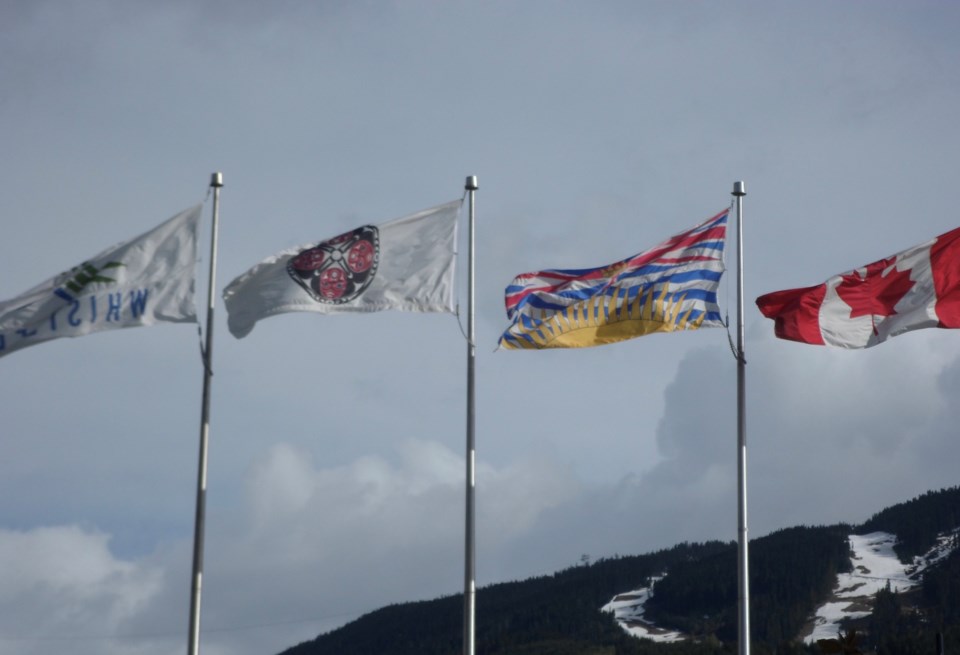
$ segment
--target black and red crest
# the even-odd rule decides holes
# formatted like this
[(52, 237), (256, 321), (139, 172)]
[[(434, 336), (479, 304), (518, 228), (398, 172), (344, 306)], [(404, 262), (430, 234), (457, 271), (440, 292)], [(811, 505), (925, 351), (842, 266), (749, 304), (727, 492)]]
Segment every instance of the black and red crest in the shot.
[(298, 283), (318, 302), (333, 304), (343, 304), (353, 300), (363, 293), (375, 276), (379, 261), (379, 244), (378, 231), (375, 226), (364, 226), (322, 242), (295, 255), (287, 264), (288, 273)]

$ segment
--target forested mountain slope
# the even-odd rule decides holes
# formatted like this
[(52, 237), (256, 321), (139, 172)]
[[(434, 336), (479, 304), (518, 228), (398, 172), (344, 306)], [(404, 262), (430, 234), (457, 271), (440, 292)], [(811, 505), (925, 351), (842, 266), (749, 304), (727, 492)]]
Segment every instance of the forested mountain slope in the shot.
[[(736, 652), (737, 612), (736, 544), (710, 541), (702, 544), (683, 544), (650, 554), (609, 558), (528, 580), (496, 584), (478, 590), (476, 650), (479, 655), (554, 655), (715, 654)], [(905, 562), (930, 549), (940, 537), (960, 527), (960, 487), (928, 493), (879, 512), (862, 525), (802, 526), (781, 530), (750, 542), (751, 631), (753, 655), (820, 652), (815, 644), (804, 645), (799, 636), (819, 605), (830, 596), (839, 573), (851, 571), (849, 535), (880, 531), (899, 535), (895, 553)], [(384, 607), (340, 628), (284, 651), (283, 655), (453, 655), (461, 652), (463, 609), (462, 595)], [(960, 645), (960, 553), (955, 549), (925, 570), (921, 584), (905, 595), (885, 590), (877, 593), (872, 613), (854, 624), (865, 652), (908, 655), (933, 653), (934, 634), (941, 632), (949, 643)], [(652, 579), (663, 574), (645, 607), (645, 618), (689, 636), (680, 643), (657, 643), (628, 635), (602, 607), (616, 595), (650, 585)]]

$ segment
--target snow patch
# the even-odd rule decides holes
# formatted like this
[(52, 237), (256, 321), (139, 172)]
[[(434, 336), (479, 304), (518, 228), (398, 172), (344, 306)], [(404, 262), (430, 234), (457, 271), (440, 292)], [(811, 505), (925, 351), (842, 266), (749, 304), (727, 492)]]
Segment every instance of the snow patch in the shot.
[[(960, 532), (958, 528), (939, 536), (934, 546), (925, 554), (917, 557), (909, 564), (901, 563), (892, 548), (898, 539), (894, 534), (883, 532), (848, 536), (854, 571), (839, 574), (831, 598), (816, 610), (813, 629), (803, 640), (808, 644), (823, 639), (836, 638), (844, 621), (870, 616), (875, 594), (888, 586), (895, 592), (906, 591), (920, 584), (924, 570), (943, 559), (956, 547)], [(676, 642), (688, 638), (680, 632), (658, 627), (644, 617), (645, 604), (653, 594), (655, 583), (665, 576), (651, 577), (650, 586), (619, 594), (602, 607), (601, 611), (612, 612), (618, 624), (630, 635), (659, 642)]]
[(900, 562), (892, 548), (898, 539), (894, 534), (883, 532), (876, 532), (864, 535), (849, 535), (849, 540), (854, 571), (838, 574), (832, 598), (816, 610), (812, 632), (803, 639), (809, 645), (819, 639), (836, 638), (843, 621), (866, 617), (871, 613), (875, 594), (888, 586), (895, 592), (906, 591), (920, 584), (925, 569), (941, 560), (950, 553), (960, 529), (941, 535), (931, 550), (907, 564)]
[(630, 635), (659, 642), (677, 642), (686, 638), (681, 633), (657, 627), (644, 618), (645, 604), (653, 592), (653, 585), (664, 576), (658, 576), (651, 579), (651, 586), (616, 595), (612, 600), (602, 607), (600, 611), (612, 612), (618, 624)]

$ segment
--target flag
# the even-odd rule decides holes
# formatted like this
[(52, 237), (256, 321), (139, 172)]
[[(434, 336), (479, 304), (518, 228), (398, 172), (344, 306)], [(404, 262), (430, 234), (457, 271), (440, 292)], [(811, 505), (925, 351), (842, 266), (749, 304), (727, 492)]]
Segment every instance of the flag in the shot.
[(724, 269), (723, 258), (728, 210), (724, 210), (696, 227), (672, 237), (654, 248), (607, 266), (587, 269), (547, 270), (521, 274), (507, 287), (505, 300), (507, 315), (512, 322), (500, 339), (500, 346), (509, 349), (536, 349), (598, 346), (652, 333), (724, 326), (716, 299), (716, 291)]
[(223, 291), (230, 332), (238, 339), (247, 336), (259, 320), (285, 312), (306, 311), (324, 314), (392, 310), (427, 312), (454, 312), (454, 280), (457, 219), (461, 203), (457, 200), (379, 225), (363, 225), (333, 238), (285, 250), (264, 260), (231, 282)]
[(197, 231), (202, 205), (198, 205), (174, 216), (153, 229), (131, 240), (112, 247), (10, 300), (0, 302), (0, 356), (53, 339), (79, 336), (112, 329), (152, 325), (158, 322), (196, 322), (195, 293), (195, 272)]
[(870, 347), (908, 331), (927, 327), (960, 328), (960, 227), (927, 242), (863, 267), (832, 277), (821, 285), (771, 292), (755, 300), (762, 314), (775, 321), (775, 335), (781, 338), (806, 343), (854, 349)]

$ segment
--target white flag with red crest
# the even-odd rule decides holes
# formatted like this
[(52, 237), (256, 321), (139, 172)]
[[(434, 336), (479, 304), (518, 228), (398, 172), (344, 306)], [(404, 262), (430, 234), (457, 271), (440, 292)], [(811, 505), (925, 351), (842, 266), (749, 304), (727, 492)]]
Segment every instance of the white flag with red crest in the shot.
[(461, 203), (457, 200), (379, 225), (363, 225), (333, 238), (288, 249), (267, 258), (231, 282), (223, 291), (230, 333), (240, 339), (251, 332), (257, 321), (282, 313), (304, 311), (321, 313), (370, 312), (389, 310), (454, 313), (454, 283), (457, 219)]

